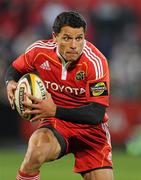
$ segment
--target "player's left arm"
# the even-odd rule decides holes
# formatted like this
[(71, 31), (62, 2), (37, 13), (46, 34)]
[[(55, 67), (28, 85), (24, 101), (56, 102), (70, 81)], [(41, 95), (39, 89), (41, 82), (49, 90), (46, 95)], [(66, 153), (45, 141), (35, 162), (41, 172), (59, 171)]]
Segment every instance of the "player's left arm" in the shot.
[(31, 122), (44, 118), (51, 117), (55, 117), (61, 119), (65, 121), (82, 124), (90, 124), (95, 125), (101, 123), (105, 114), (106, 106), (98, 103), (92, 102), (87, 104), (87, 105), (75, 108), (67, 108), (56, 106), (56, 105), (53, 100), (50, 93), (47, 92), (47, 99), (45, 100), (41, 100), (28, 94), (28, 98), (32, 100), (33, 103), (30, 104), (26, 102), (24, 102), (24, 105), (29, 109), (25, 110), (25, 114), (36, 114), (36, 116), (30, 120)]
[(96, 81), (91, 80), (87, 82), (86, 93), (87, 101), (88, 101), (87, 105), (75, 108), (69, 108), (57, 107), (55, 117), (62, 119), (66, 121), (75, 122), (73, 123), (88, 124), (95, 125), (99, 124), (103, 122), (106, 110), (106, 109), (109, 105), (109, 83), (104, 76), (102, 79), (99, 79)]
[(93, 102), (88, 104), (87, 105), (75, 108), (69, 108), (57, 107), (55, 117), (62, 119), (66, 121), (69, 121), (75, 123), (81, 124), (85, 124), (96, 125), (102, 123), (103, 119), (105, 114), (106, 106), (103, 105), (98, 103)]

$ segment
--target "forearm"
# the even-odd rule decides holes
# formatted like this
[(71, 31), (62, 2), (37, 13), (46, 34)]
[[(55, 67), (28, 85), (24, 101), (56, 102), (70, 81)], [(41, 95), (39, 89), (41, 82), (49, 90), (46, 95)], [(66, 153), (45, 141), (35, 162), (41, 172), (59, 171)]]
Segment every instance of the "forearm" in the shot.
[(21, 73), (17, 71), (17, 70), (12, 67), (12, 65), (10, 65), (7, 71), (5, 77), (5, 81), (7, 85), (8, 81), (12, 80), (17, 81), (18, 81), (21, 76)]
[(96, 103), (92, 103), (85, 106), (83, 106), (76, 108), (69, 108), (57, 107), (56, 113), (55, 117), (62, 119), (62, 120), (71, 122), (81, 124), (87, 124), (96, 125), (102, 123), (103, 119), (105, 114), (106, 106), (101, 105), (101, 104)]

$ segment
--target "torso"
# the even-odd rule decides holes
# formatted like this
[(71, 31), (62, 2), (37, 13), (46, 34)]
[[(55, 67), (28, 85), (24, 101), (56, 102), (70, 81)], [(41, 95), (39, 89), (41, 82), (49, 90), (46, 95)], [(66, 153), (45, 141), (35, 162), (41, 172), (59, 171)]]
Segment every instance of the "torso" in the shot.
[[(102, 78), (104, 78), (104, 83), (106, 81), (108, 87), (109, 85), (108, 73), (107, 70), (107, 63), (105, 57), (90, 43), (86, 41), (82, 54), (74, 68), (68, 71), (65, 65), (59, 57), (56, 51), (56, 44), (51, 41), (40, 41), (36, 42), (28, 48), (24, 54), (18, 58), (13, 62), (13, 66), (18, 70), (23, 73), (24, 73), (36, 70), (40, 76), (43, 80), (47, 89), (52, 95), (54, 101), (58, 106), (67, 107), (76, 107), (84, 105), (90, 101), (94, 101), (94, 97), (90, 97), (90, 86), (88, 85), (92, 80), (92, 83), (97, 82)], [(104, 76), (105, 72), (108, 75)], [(98, 99), (96, 96), (96, 102)]]

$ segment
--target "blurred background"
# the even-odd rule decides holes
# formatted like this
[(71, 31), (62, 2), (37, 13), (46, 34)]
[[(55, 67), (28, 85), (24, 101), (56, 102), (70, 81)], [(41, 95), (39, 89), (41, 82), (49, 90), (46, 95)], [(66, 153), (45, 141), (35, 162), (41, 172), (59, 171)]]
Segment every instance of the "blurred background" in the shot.
[[(22, 153), (19, 155), (15, 149), (19, 152), (25, 152), (25, 147), (30, 135), (34, 129), (34, 126), (27, 122), (21, 120), (16, 112), (11, 110), (7, 99), (4, 78), (6, 70), (10, 63), (32, 43), (39, 39), (46, 39), (51, 38), (52, 24), (56, 16), (61, 12), (65, 10), (77, 10), (84, 16), (87, 21), (88, 30), (87, 31), (86, 38), (90, 41), (105, 55), (109, 62), (111, 78), (111, 95), (110, 100), (111, 104), (108, 110), (109, 118), (109, 125), (112, 137), (113, 150), (116, 173), (116, 180), (141, 180), (141, 173), (138, 168), (138, 163), (141, 163), (140, 154), (141, 156), (141, 5), (140, 0), (77, 0), (73, 1), (67, 0), (0, 0), (0, 110), (1, 118), (0, 135), (0, 180), (10, 180), (15, 178), (6, 177), (5, 169), (7, 167), (12, 168), (8, 166), (8, 158), (6, 162), (5, 157), (12, 157), (7, 153), (3, 155), (3, 150), (14, 151), (13, 159), (20, 157), (22, 160)], [(131, 166), (132, 177), (129, 173), (130, 171), (126, 166), (122, 166), (128, 159)], [(20, 160), (17, 160), (17, 164), (12, 172), (14, 174), (20, 163)], [(70, 179), (79, 179), (76, 175)], [(5, 167), (1, 163), (5, 162)], [(125, 175), (124, 175), (125, 171), (129, 172)], [(5, 159), (1, 161), (2, 157)]]

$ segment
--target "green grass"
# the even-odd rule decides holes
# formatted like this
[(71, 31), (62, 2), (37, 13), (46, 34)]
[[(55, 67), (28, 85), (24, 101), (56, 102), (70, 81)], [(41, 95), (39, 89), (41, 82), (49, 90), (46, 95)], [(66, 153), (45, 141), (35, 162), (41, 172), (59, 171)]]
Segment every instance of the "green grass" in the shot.
[(127, 154), (126, 152), (115, 151), (113, 152), (113, 156), (114, 170), (115, 180), (141, 180), (141, 156), (135, 156)]
[[(114, 151), (113, 154), (114, 170), (115, 180), (141, 180), (141, 167), (140, 169), (141, 163), (141, 157), (139, 157), (128, 155), (126, 153), (118, 151)], [(73, 163), (74, 163), (72, 154), (59, 160), (44, 164), (42, 168), (41, 169), (41, 180), (59, 180), (57, 179), (66, 180), (80, 180), (82, 179), (80, 175), (73, 173)], [(16, 150), (1, 150), (0, 153), (0, 180), (15, 180), (16, 172), (24, 156), (24, 151)]]

